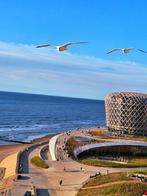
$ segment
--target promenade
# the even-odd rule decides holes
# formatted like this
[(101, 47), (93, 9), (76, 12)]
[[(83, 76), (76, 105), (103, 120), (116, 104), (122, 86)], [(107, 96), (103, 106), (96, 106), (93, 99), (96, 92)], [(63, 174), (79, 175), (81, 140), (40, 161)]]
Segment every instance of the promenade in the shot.
[[(44, 141), (40, 142), (28, 147), (21, 152), (20, 158), (21, 170), (19, 174), (21, 178), (15, 181), (13, 185), (12, 191), (12, 196), (21, 196), (25, 194), (27, 190), (31, 190), (31, 187), (35, 187), (37, 191), (38, 196), (50, 196), (48, 195), (55, 196), (75, 196), (78, 191), (87, 180), (89, 180), (90, 176), (94, 175), (97, 173), (106, 174), (109, 169), (109, 173), (114, 172), (127, 171), (132, 169), (130, 168), (118, 168), (96, 167), (81, 164), (69, 157), (68, 153), (65, 149), (66, 141), (71, 137), (77, 136), (81, 136), (85, 137), (87, 133), (82, 131), (76, 131), (74, 132), (70, 132), (64, 133), (54, 136), (50, 139), (46, 138)], [(31, 164), (31, 158), (35, 156), (39, 156), (46, 161), (50, 168), (46, 169), (39, 168)], [(11, 158), (7, 156), (7, 161), (13, 157), (13, 162), (15, 162), (16, 155), (14, 152)], [(102, 144), (107, 145), (114, 142), (106, 142)], [(125, 141), (118, 141), (124, 144)], [(4, 167), (5, 162), (2, 161)], [(133, 170), (138, 168), (132, 168)], [(139, 169), (144, 169), (143, 167)], [(96, 143), (99, 144), (101, 143)]]
[[(50, 169), (51, 171), (51, 169), (55, 172), (51, 173), (50, 171), (50, 178), (52, 182), (52, 190), (56, 190), (53, 195), (66, 196), (75, 196), (78, 191), (82, 186), (90, 177), (90, 176), (95, 174), (99, 172), (102, 174), (106, 174), (109, 169), (109, 173), (114, 172), (119, 172), (137, 169), (137, 168), (117, 168), (99, 167), (95, 167), (81, 164), (78, 162), (70, 158), (65, 150), (65, 146), (66, 142), (70, 137), (79, 136), (84, 136), (84, 137), (88, 134), (83, 132), (77, 131), (69, 133), (70, 134), (64, 133), (57, 136), (59, 137), (54, 137), (54, 144), (55, 144), (49, 151), (53, 150), (52, 153), (55, 152), (54, 157), (59, 161), (49, 161)], [(126, 144), (138, 145), (137, 144), (143, 145), (143, 143), (146, 147), (147, 143), (143, 142), (128, 141), (124, 140), (118, 142), (114, 142), (114, 140), (111, 141), (113, 142), (106, 142), (104, 143), (90, 144), (91, 146), (88, 147), (93, 147), (94, 144), (95, 145), (105, 145), (118, 145), (118, 143), (123, 145)], [(60, 180), (62, 180), (62, 186), (58, 185)], [(143, 168), (138, 168), (140, 169), (145, 169)]]

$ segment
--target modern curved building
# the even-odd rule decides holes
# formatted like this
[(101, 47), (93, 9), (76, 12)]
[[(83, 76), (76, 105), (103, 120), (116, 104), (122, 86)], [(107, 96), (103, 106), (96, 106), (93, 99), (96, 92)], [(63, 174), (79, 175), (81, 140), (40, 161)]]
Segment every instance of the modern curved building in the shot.
[(144, 94), (132, 92), (116, 92), (108, 95), (105, 100), (106, 118), (106, 123), (108, 130), (114, 132), (118, 134), (142, 135), (147, 135), (147, 94)]

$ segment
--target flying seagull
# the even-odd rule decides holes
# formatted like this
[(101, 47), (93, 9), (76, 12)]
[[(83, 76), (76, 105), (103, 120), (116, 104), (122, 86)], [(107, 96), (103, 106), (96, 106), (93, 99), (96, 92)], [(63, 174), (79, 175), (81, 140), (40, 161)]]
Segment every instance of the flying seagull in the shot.
[(58, 46), (54, 44), (49, 44), (39, 45), (35, 47), (38, 48), (51, 46), (54, 47), (59, 51), (61, 52), (62, 51), (67, 50), (70, 45), (76, 44), (80, 44), (89, 43), (87, 42), (70, 42), (63, 45), (59, 46)]
[(115, 48), (110, 51), (105, 54), (109, 54), (116, 51), (122, 51), (122, 53), (126, 54), (134, 50), (141, 51), (139, 52), (147, 53), (146, 51), (140, 49), (132, 48)]

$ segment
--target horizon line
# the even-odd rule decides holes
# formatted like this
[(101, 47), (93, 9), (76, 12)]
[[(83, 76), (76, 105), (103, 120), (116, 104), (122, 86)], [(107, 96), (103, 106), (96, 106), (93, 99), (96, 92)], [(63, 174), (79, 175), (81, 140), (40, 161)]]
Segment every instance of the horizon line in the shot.
[(35, 93), (23, 92), (9, 91), (1, 91), (0, 89), (0, 93), (13, 93), (11, 94), (15, 93), (20, 94), (32, 95), (45, 96), (58, 97), (63, 98), (80, 99), (86, 100), (97, 101), (104, 101), (104, 99), (94, 99), (90, 98), (76, 97), (65, 96), (59, 95), (53, 95), (45, 94)]

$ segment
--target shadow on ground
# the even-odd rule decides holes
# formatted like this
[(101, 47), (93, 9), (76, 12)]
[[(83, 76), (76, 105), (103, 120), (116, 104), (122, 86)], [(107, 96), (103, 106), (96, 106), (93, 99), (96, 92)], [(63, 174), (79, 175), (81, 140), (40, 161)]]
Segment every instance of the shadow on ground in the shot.
[(18, 179), (21, 180), (26, 180), (30, 179), (30, 177), (21, 175), (20, 174)]
[(48, 193), (48, 189), (37, 189), (37, 196), (50, 196), (49, 191)]

